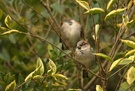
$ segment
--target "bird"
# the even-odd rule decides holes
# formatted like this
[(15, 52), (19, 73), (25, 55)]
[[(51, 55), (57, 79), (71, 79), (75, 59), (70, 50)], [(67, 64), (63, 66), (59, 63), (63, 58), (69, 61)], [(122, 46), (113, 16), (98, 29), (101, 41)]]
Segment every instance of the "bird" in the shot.
[(62, 43), (64, 39), (64, 42), (67, 42), (65, 43), (69, 45), (65, 45), (64, 46), (65, 49), (71, 49), (69, 50), (74, 51), (76, 47), (77, 42), (82, 39), (84, 39), (84, 35), (81, 24), (75, 20), (73, 19), (71, 19), (67, 18), (69, 19), (64, 19), (61, 25), (61, 33), (64, 38), (63, 37)]
[[(95, 58), (95, 56), (93, 54), (93, 49), (90, 45), (86, 40), (80, 40), (77, 44), (75, 52), (75, 57), (76, 61), (77, 61), (82, 64), (87, 68), (89, 68), (93, 65)], [(78, 67), (80, 67), (79, 65)], [(85, 75), (84, 73), (83, 75)], [(88, 75), (87, 73), (86, 75)]]

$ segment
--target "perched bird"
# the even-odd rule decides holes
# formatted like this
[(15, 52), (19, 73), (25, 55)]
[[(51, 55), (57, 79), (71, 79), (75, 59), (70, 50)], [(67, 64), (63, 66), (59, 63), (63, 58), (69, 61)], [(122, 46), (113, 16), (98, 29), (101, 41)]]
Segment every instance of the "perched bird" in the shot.
[(80, 40), (77, 44), (77, 46), (75, 52), (75, 58), (78, 62), (82, 63), (85, 67), (90, 68), (94, 62), (95, 56), (94, 58), (93, 51), (93, 50), (88, 42), (84, 40)]
[[(84, 34), (82, 30), (82, 26), (76, 21), (72, 19), (66, 19), (62, 22), (61, 29), (61, 34), (62, 34), (64, 38), (64, 42), (65, 42), (69, 45), (64, 45), (64, 48), (71, 49), (72, 51), (75, 50), (76, 45), (79, 40), (84, 38), (84, 36), (83, 38)], [(63, 43), (63, 40), (62, 41)]]

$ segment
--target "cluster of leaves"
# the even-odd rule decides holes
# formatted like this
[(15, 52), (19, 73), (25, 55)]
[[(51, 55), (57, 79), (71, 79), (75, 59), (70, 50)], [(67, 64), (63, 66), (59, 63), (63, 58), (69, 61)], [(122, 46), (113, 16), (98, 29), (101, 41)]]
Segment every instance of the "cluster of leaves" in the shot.
[[(128, 1), (120, 0), (95, 0), (87, 2), (83, 0), (76, 0), (72, 1), (68, 0), (44, 0), (46, 1), (38, 0), (1, 0), (0, 3), (0, 60), (0, 90), (11, 91), (19, 90), (32, 91), (47, 91), (58, 90), (56, 91), (67, 90), (75, 91), (82, 90), (77, 87), (77, 83), (76, 76), (75, 70), (75, 66), (72, 58), (68, 58), (64, 57), (71, 52), (68, 50), (62, 51), (62, 45), (59, 40), (59, 35), (58, 33), (60, 24), (63, 16), (70, 17), (79, 21), (84, 28), (84, 31), (88, 40), (95, 50), (94, 56), (95, 55), (97, 59), (97, 64), (95, 68), (99, 67), (99, 69), (94, 69), (100, 77), (101, 83), (97, 83), (95, 88), (94, 82), (98, 79), (95, 74), (89, 79), (87, 79), (88, 84), (84, 85), (84, 91), (92, 87), (98, 91), (105, 91), (108, 89), (112, 89), (110, 85), (106, 82), (114, 83), (110, 81), (111, 77), (114, 81), (117, 81), (113, 87), (113, 91), (126, 91), (134, 91), (135, 89), (134, 85), (135, 75), (135, 64), (134, 66), (135, 58), (135, 43), (134, 32), (135, 26), (133, 26), (135, 19), (134, 12), (135, 0), (126, 0)], [(118, 81), (117, 79), (118, 74), (120, 75)], [(70, 88), (78, 88), (78, 89), (68, 89)], [(89, 36), (93, 34), (93, 38)], [(33, 61), (37, 59), (37, 63)], [(98, 84), (103, 84), (101, 85), (97, 85)], [(94, 40), (94, 42), (90, 42)]]
[(41, 86), (39, 88), (38, 85), (36, 89), (39, 91), (43, 89), (50, 91), (57, 89), (55, 90), (61, 90), (58, 88), (62, 88), (61, 89), (66, 85), (68, 85), (64, 82), (67, 80), (68, 80), (68, 78), (61, 74), (57, 73), (56, 74), (56, 69), (57, 69), (55, 64), (54, 63), (50, 58), (49, 61), (49, 66), (50, 68), (44, 76), (44, 65), (41, 59), (39, 58), (38, 57), (37, 62), (36, 69), (27, 76), (24, 80), (24, 82), (17, 87), (16, 86), (16, 82), (15, 80), (11, 82), (11, 83), (6, 86), (5, 91), (12, 91), (20, 89), (19, 87), (22, 85), (27, 83), (27, 86), (24, 86), (26, 87), (21, 90), (33, 90), (36, 88), (31, 88), (27, 87), (34, 81), (37, 84)]

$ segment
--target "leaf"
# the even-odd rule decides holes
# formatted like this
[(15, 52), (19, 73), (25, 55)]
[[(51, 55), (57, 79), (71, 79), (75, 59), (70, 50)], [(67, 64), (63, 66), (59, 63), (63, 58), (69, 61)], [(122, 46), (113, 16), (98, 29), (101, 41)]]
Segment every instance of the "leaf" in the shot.
[(54, 76), (60, 79), (68, 80), (69, 79), (65, 76), (61, 74), (55, 74)]
[(58, 13), (63, 14), (64, 13), (64, 9), (63, 5), (58, 3), (53, 3), (55, 4), (51, 4), (51, 8), (52, 8), (58, 12)]
[(16, 42), (16, 36), (14, 34), (10, 34), (9, 36), (9, 40), (13, 43), (15, 44)]
[(4, 35), (14, 33), (22, 33), (20, 31), (13, 29), (8, 31), (7, 31), (1, 34), (2, 35)]
[(37, 68), (32, 72), (25, 78), (25, 82), (32, 79), (34, 76), (39, 75), (37, 74), (40, 68), (39, 66), (38, 68)]
[(127, 81), (123, 81), (125, 82), (121, 83), (121, 85), (119, 89), (119, 91), (126, 91), (129, 87), (129, 83), (128, 85)]
[(8, 28), (9, 28), (9, 24), (10, 25), (12, 20), (10, 16), (8, 14), (5, 19), (5, 23)]
[(129, 22), (129, 18), (127, 14), (126, 17), (123, 13), (122, 18), (123, 21), (125, 26), (127, 26), (128, 22)]
[(40, 75), (37, 75), (32, 78), (37, 80), (38, 78), (39, 80), (44, 78), (44, 77)]
[(94, 55), (96, 55), (106, 59), (109, 61), (112, 61), (112, 59), (108, 56), (106, 54), (100, 53), (94, 53)]
[(52, 44), (51, 46), (49, 43), (47, 47), (49, 56), (52, 57), (54, 55), (50, 52), (53, 50)]
[(5, 27), (0, 27), (0, 31), (7, 31), (9, 29)]
[(16, 81), (15, 80), (13, 81), (9, 84), (6, 86), (5, 91), (14, 91), (14, 90), (16, 86)]
[(88, 10), (84, 13), (86, 14), (87, 13), (94, 14), (98, 13), (102, 13), (106, 12), (102, 9), (100, 8), (93, 8)]
[[(64, 50), (65, 53), (61, 53), (61, 57), (64, 57), (66, 54), (70, 54), (71, 53), (71, 50)], [(65, 54), (65, 53), (67, 53)]]
[(122, 12), (127, 8), (124, 8), (120, 9), (114, 10), (110, 12), (105, 16), (105, 20), (106, 20)]
[(89, 4), (88, 3), (88, 2), (80, 0), (76, 0), (77, 3), (81, 6), (87, 10), (91, 9), (90, 8)]
[[(100, 28), (100, 25), (98, 24), (95, 25), (95, 36), (98, 36), (98, 33), (99, 33), (99, 28)], [(96, 37), (97, 38), (97, 37)], [(97, 39), (96, 39), (97, 40)]]
[(44, 73), (44, 65), (41, 59), (39, 57), (37, 60), (37, 64), (36, 68), (40, 67), (39, 72), (38, 76), (39, 75), (43, 75)]
[(67, 91), (83, 91), (80, 89), (70, 89)]
[(118, 65), (126, 65), (133, 62), (133, 58), (129, 57), (130, 58), (126, 58), (122, 59)]
[(0, 8), (0, 20), (2, 16), (3, 14), (3, 12)]
[(134, 53), (135, 53), (135, 49), (128, 51), (125, 56), (128, 56)]
[(133, 66), (131, 67), (130, 68), (127, 72), (127, 80), (128, 84), (132, 85), (131, 84), (135, 81), (135, 68)]
[(135, 1), (134, 0), (130, 0), (127, 7), (129, 10), (131, 8)]
[(40, 77), (37, 75), (41, 75), (42, 76), (44, 72), (44, 66), (41, 59), (39, 57), (37, 60), (37, 65), (35, 70), (28, 75), (25, 79), (25, 81), (31, 80), (31, 79), (35, 77), (36, 79), (36, 76)]
[(56, 72), (56, 66), (54, 62), (50, 59), (49, 60), (49, 66), (51, 71), (52, 71), (51, 75), (54, 75)]
[(123, 59), (124, 58), (120, 58), (118, 59), (112, 63), (111, 67), (110, 67), (109, 71), (112, 71)]
[(134, 24), (135, 20), (135, 19), (131, 19), (133, 20), (130, 20), (127, 24), (128, 27), (132, 26)]
[(128, 40), (121, 40), (123, 43), (132, 48), (135, 48), (135, 42)]
[(114, 3), (118, 0), (110, 0), (108, 4), (107, 5), (107, 11)]
[(103, 89), (100, 85), (96, 85), (96, 91), (103, 91)]

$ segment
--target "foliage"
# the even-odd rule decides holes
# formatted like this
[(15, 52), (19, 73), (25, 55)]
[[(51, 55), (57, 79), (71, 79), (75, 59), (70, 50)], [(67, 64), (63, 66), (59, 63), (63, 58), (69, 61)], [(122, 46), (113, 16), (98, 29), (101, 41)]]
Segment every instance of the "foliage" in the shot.
[[(135, 58), (135, 26), (133, 26), (135, 21), (135, 0), (76, 0), (0, 0), (0, 90), (3, 91), (53, 91), (79, 91), (83, 90), (86, 91), (87, 89), (99, 91), (135, 91), (135, 64), (134, 66)], [(78, 81), (76, 71), (76, 60), (68, 54), (72, 52), (69, 50), (62, 50), (62, 45), (59, 40), (60, 36), (59, 32), (61, 22), (64, 17), (69, 17), (74, 19), (80, 22), (83, 27), (84, 32), (87, 39), (95, 51), (96, 61), (92, 69), (88, 70), (90, 77), (85, 79), (84, 83), (84, 88), (82, 89), (79, 88), (77, 83)]]

